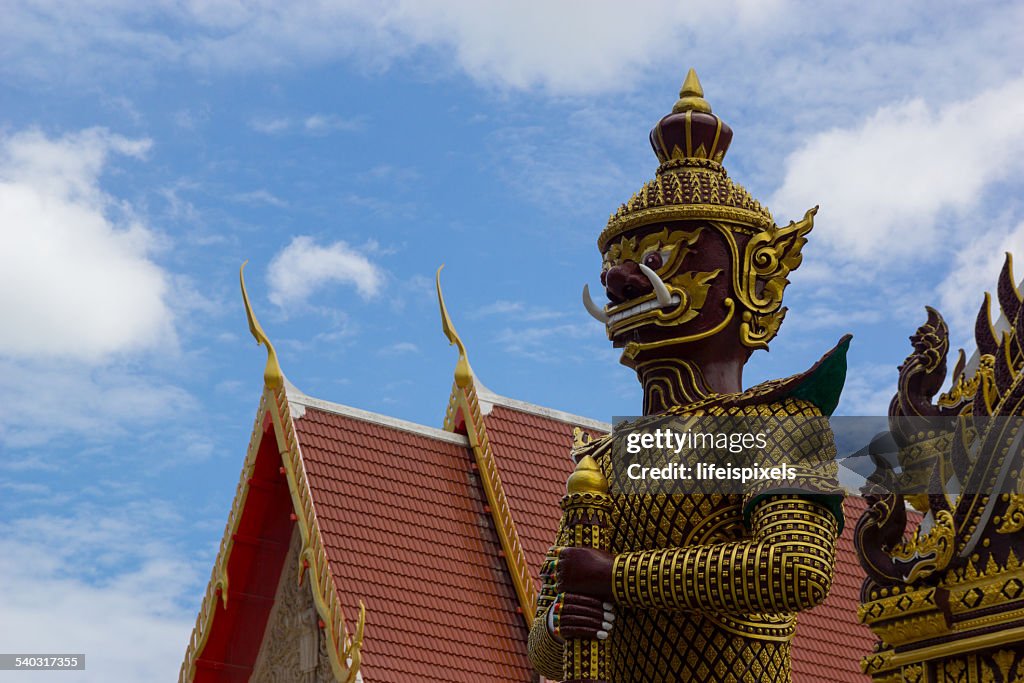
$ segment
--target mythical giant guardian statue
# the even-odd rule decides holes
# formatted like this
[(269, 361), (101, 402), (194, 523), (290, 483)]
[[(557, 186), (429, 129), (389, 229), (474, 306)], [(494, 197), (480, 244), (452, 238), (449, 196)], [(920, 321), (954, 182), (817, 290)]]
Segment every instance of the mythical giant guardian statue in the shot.
[(579, 464), (563, 506), (567, 514), (542, 571), (544, 582), (530, 636), (530, 655), (538, 672), (552, 680), (663, 681), (777, 681), (790, 679), (790, 645), (797, 613), (820, 604), (828, 594), (833, 573), (836, 539), (843, 524), (842, 498), (835, 480), (834, 443), (826, 418), (836, 406), (845, 377), (847, 337), (805, 373), (743, 389), (742, 371), (753, 350), (765, 349), (778, 332), (786, 311), (781, 302), (789, 273), (797, 267), (817, 209), (810, 209), (800, 221), (779, 227), (769, 212), (729, 177), (722, 163), (734, 133), (712, 110), (692, 69), (671, 112), (655, 125), (649, 138), (660, 163), (656, 175), (612, 215), (598, 239), (607, 304), (595, 303), (585, 288), (583, 301), (644, 387), (643, 417), (630, 427), (642, 428), (646, 420), (712, 418), (758, 418), (768, 425), (764, 457), (797, 469), (797, 481), (763, 481), (740, 490), (726, 488), (687, 493), (654, 492), (647, 482), (626, 478), (614, 463), (614, 435), (577, 443), (572, 455)]

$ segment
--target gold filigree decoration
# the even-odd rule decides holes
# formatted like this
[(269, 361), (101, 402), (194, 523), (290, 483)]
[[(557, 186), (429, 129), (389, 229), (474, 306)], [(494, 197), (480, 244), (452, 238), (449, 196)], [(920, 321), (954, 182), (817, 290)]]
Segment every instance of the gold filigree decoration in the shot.
[(923, 665), (919, 664), (912, 664), (902, 668), (903, 679), (905, 683), (923, 683), (925, 674)]
[(264, 372), (265, 385), (275, 390), (283, 386), (284, 377), (274, 347), (260, 325), (252, 309), (247, 292), (244, 277), (244, 269), (248, 261), (244, 261), (240, 268), (239, 277), (244, 306), (246, 311), (250, 331), (258, 344), (265, 347), (267, 351), (267, 360)]
[(252, 477), (263, 434), (263, 424), (267, 409), (267, 392), (264, 392), (256, 417), (245, 460), (243, 464), (235, 495), (210, 579), (199, 610), (196, 621), (188, 642), (183, 662), (179, 672), (179, 683), (189, 683), (193, 680), (197, 663), (211, 632), (215, 613), (219, 605), (226, 609), (228, 602), (228, 584), (227, 565), (234, 543), (234, 537), (241, 519), (242, 512), (249, 490), (249, 482)]
[(998, 391), (995, 379), (995, 357), (990, 354), (982, 354), (979, 359), (979, 364), (976, 373), (977, 380), (979, 384), (977, 392), (977, 396), (981, 398), (984, 403), (987, 414), (992, 415), (999, 399)]
[[(961, 371), (954, 379), (949, 390), (938, 397), (937, 405), (941, 407), (958, 407), (971, 401), (977, 392), (981, 376), (975, 373), (968, 377)], [(955, 367), (962, 368), (965, 363), (965, 355), (963, 349), (959, 349), (959, 361)]]
[[(704, 228), (700, 227), (690, 231), (664, 229), (641, 237), (624, 238), (610, 245), (603, 258), (603, 269), (606, 273), (611, 268), (624, 262), (644, 263), (647, 256), (655, 253), (660, 254), (662, 265), (654, 270), (662, 280), (671, 294), (678, 298), (678, 303), (668, 311), (659, 306), (638, 314), (632, 314), (624, 319), (608, 324), (607, 333), (610, 339), (625, 332), (651, 324), (664, 327), (679, 325), (697, 317), (705, 303), (712, 281), (721, 273), (721, 269), (705, 272), (678, 272), (685, 255), (691, 253)], [(613, 318), (617, 312), (635, 308), (654, 301), (657, 296), (652, 292), (645, 296), (609, 307), (606, 312)]]
[(284, 378), (273, 347), (254, 314), (245, 286), (244, 263), (240, 269), (240, 284), (250, 330), (257, 342), (267, 348), (268, 357), (264, 373), (265, 385), (248, 452), (211, 579), (192, 633), (179, 674), (179, 683), (189, 683), (194, 679), (196, 666), (211, 631), (218, 601), (227, 609), (229, 580), (227, 566), (234, 544), (234, 537), (248, 496), (252, 475), (264, 432), (263, 426), (269, 413), (285, 473), (302, 540), (302, 557), (306, 560), (312, 592), (319, 616), (324, 621), (330, 659), (335, 678), (342, 683), (354, 683), (361, 664), (361, 652), (365, 623), (365, 607), (361, 601), (355, 632), (350, 633), (343, 613), (311, 498), (285, 387)]
[(1009, 650), (1000, 650), (992, 655), (992, 660), (1001, 673), (1003, 681), (1010, 681), (1010, 670), (1016, 658), (1015, 652)]
[(179, 674), (179, 683), (189, 683), (195, 678), (196, 666), (211, 632), (218, 599), (227, 609), (228, 577), (226, 570), (234, 544), (234, 539), (250, 489), (250, 483), (264, 433), (263, 425), (269, 413), (273, 426), (273, 431), (281, 457), (302, 541), (302, 557), (307, 560), (311, 588), (318, 614), (325, 624), (324, 632), (329, 642), (328, 652), (335, 677), (340, 683), (354, 683), (361, 664), (361, 652), (365, 623), (365, 607), (361, 600), (355, 633), (349, 632), (317, 521), (284, 386), (275, 389), (268, 386), (264, 390), (238, 487), (211, 579), (192, 633)]
[(361, 664), (361, 650), (364, 633), (366, 613), (364, 603), (360, 600), (355, 634), (349, 632), (326, 551), (306, 475), (299, 444), (285, 390), (281, 388), (273, 392), (276, 410), (272, 412), (278, 444), (302, 537), (302, 556), (308, 563), (308, 576), (317, 610), (326, 625), (325, 631), (330, 641), (329, 653), (336, 678), (343, 683), (354, 683)]
[(776, 336), (787, 311), (782, 305), (784, 291), (789, 282), (788, 275), (800, 265), (807, 234), (812, 230), (817, 206), (806, 212), (803, 218), (784, 227), (771, 226), (754, 234), (742, 250), (737, 242), (734, 226), (718, 222), (710, 223), (723, 236), (729, 248), (732, 260), (733, 289), (740, 303), (745, 308), (740, 327), (741, 340), (747, 346), (755, 349), (768, 347), (768, 343)]
[(684, 291), (689, 299), (691, 310), (698, 311), (703, 308), (712, 282), (721, 272), (721, 268), (713, 271), (701, 272), (685, 272), (670, 278), (666, 284)]
[(1018, 476), (1017, 483), (1015, 491), (1007, 494), (1008, 499), (1006, 508), (1001, 523), (997, 529), (997, 533), (1004, 534), (1014, 533), (1024, 529), (1024, 477)]
[(705, 331), (664, 340), (649, 342), (628, 342), (623, 349), (623, 355), (625, 359), (633, 360), (643, 351), (671, 346), (678, 344), (700, 340), (714, 335), (727, 327), (735, 313), (735, 303), (733, 299), (727, 297), (723, 302), (727, 309), (726, 317), (717, 325), (710, 329)]
[(817, 206), (807, 211), (802, 219), (782, 227), (773, 226), (751, 238), (746, 246), (740, 267), (734, 269), (734, 282), (737, 295), (745, 306), (756, 313), (769, 313), (778, 309), (781, 304), (784, 291), (788, 283), (787, 275), (799, 266), (802, 260), (802, 248), (807, 243), (806, 236), (813, 228)]
[[(687, 272), (664, 281), (669, 292), (679, 297), (679, 303), (667, 312), (657, 307), (643, 313), (630, 316), (621, 321), (610, 323), (607, 329), (607, 334), (610, 339), (627, 331), (651, 324), (664, 327), (673, 327), (692, 320), (698, 316), (704, 305), (712, 282), (722, 271), (718, 269), (713, 271), (701, 272)], [(607, 309), (608, 316), (614, 316), (617, 312), (635, 307), (654, 300), (656, 296), (652, 293), (643, 298), (632, 300)]]
[(632, 228), (659, 222), (686, 220), (721, 221), (737, 224), (738, 229), (758, 231), (766, 229), (774, 224), (771, 213), (749, 194), (743, 186), (732, 181), (720, 163), (705, 159), (688, 158), (669, 160), (661, 165), (655, 178), (649, 181), (613, 214), (598, 239), (598, 246), (603, 252), (613, 239)]
[(675, 271), (683, 257), (692, 252), (692, 248), (703, 231), (703, 226), (690, 231), (664, 229), (640, 238), (624, 238), (608, 247), (603, 258), (603, 270), (607, 271), (612, 266), (627, 260), (631, 260), (637, 263), (643, 263), (646, 256), (656, 252), (662, 256), (662, 266), (655, 271), (664, 278), (668, 274)]
[(754, 349), (767, 349), (769, 343), (777, 334), (788, 310), (784, 307), (772, 313), (757, 315), (744, 310), (740, 327), (740, 339), (743, 344)]
[(919, 527), (912, 537), (892, 550), (891, 554), (895, 559), (914, 564), (905, 579), (906, 584), (913, 583), (943, 569), (948, 565), (954, 550), (954, 525), (952, 513), (947, 510), (941, 510), (936, 513), (933, 526), (926, 534), (922, 535)]

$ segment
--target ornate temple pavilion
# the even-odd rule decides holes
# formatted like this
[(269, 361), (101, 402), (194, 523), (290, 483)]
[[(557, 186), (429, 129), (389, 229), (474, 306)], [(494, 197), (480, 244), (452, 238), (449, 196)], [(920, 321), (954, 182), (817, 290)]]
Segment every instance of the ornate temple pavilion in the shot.
[[(444, 682), (526, 682), (538, 680), (527, 657), (527, 636), (539, 582), (538, 571), (559, 520), (559, 502), (573, 465), (568, 455), (574, 440), (608, 431), (606, 423), (497, 395), (484, 387), (470, 369), (462, 344), (449, 327), (446, 331), (460, 349), (452, 392), (437, 399), (442, 428), (417, 424), (307, 396), (285, 380), (273, 349), (249, 310), (251, 330), (268, 349), (265, 386), (225, 533), (180, 671), (179, 682), (289, 681)], [(867, 681), (859, 661), (872, 650), (875, 638), (856, 618), (863, 575), (852, 544), (853, 524), (866, 506), (861, 499), (846, 499), (847, 524), (840, 540), (835, 579), (827, 602), (799, 618), (792, 659), (794, 681)]]

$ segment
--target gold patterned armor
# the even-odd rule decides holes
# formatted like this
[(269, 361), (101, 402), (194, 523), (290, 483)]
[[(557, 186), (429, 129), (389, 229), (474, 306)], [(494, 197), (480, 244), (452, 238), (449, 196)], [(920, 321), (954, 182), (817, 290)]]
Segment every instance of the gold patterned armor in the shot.
[[(789, 644), (794, 632), (796, 612), (816, 606), (826, 598), (831, 583), (840, 510), (837, 496), (786, 495), (752, 489), (745, 494), (669, 495), (643, 493), (642, 484), (625, 480), (609, 465), (610, 437), (573, 451), (575, 459), (592, 453), (611, 482), (623, 491), (614, 497), (612, 551), (616, 554), (614, 588), (618, 619), (610, 640), (610, 679), (616, 683), (693, 680), (740, 681), (789, 681)], [(770, 433), (771, 450), (820, 490), (835, 492), (834, 446), (826, 423), (782, 419), (777, 431), (795, 428), (799, 433)], [(530, 636), (530, 650), (540, 673), (554, 681), (562, 677), (561, 645), (547, 632), (545, 616), (557, 590), (549, 580), (540, 591), (537, 613)], [(806, 400), (787, 399), (729, 407), (714, 403), (692, 410), (682, 405), (678, 410), (689, 415), (819, 417), (822, 411)], [(557, 545), (565, 543), (564, 532), (560, 530)]]

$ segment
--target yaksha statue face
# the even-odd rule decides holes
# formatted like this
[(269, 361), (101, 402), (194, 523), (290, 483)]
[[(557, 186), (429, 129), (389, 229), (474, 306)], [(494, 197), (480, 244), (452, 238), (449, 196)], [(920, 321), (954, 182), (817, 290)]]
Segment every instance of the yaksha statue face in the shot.
[(712, 112), (695, 73), (691, 68), (672, 112), (660, 120), (650, 133), (650, 142), (661, 163), (655, 176), (614, 213), (597, 241), (603, 257), (601, 277), (609, 303), (603, 307), (593, 302), (586, 287), (583, 301), (592, 316), (604, 323), (613, 346), (624, 349), (622, 363), (635, 367), (642, 362), (665, 357), (683, 358), (712, 343), (719, 354), (745, 360), (754, 349), (765, 348), (778, 331), (786, 311), (781, 305), (788, 273), (799, 265), (806, 234), (813, 228), (814, 207), (800, 221), (781, 228), (776, 225), (769, 211), (729, 178), (721, 163), (732, 139), (732, 130)]

